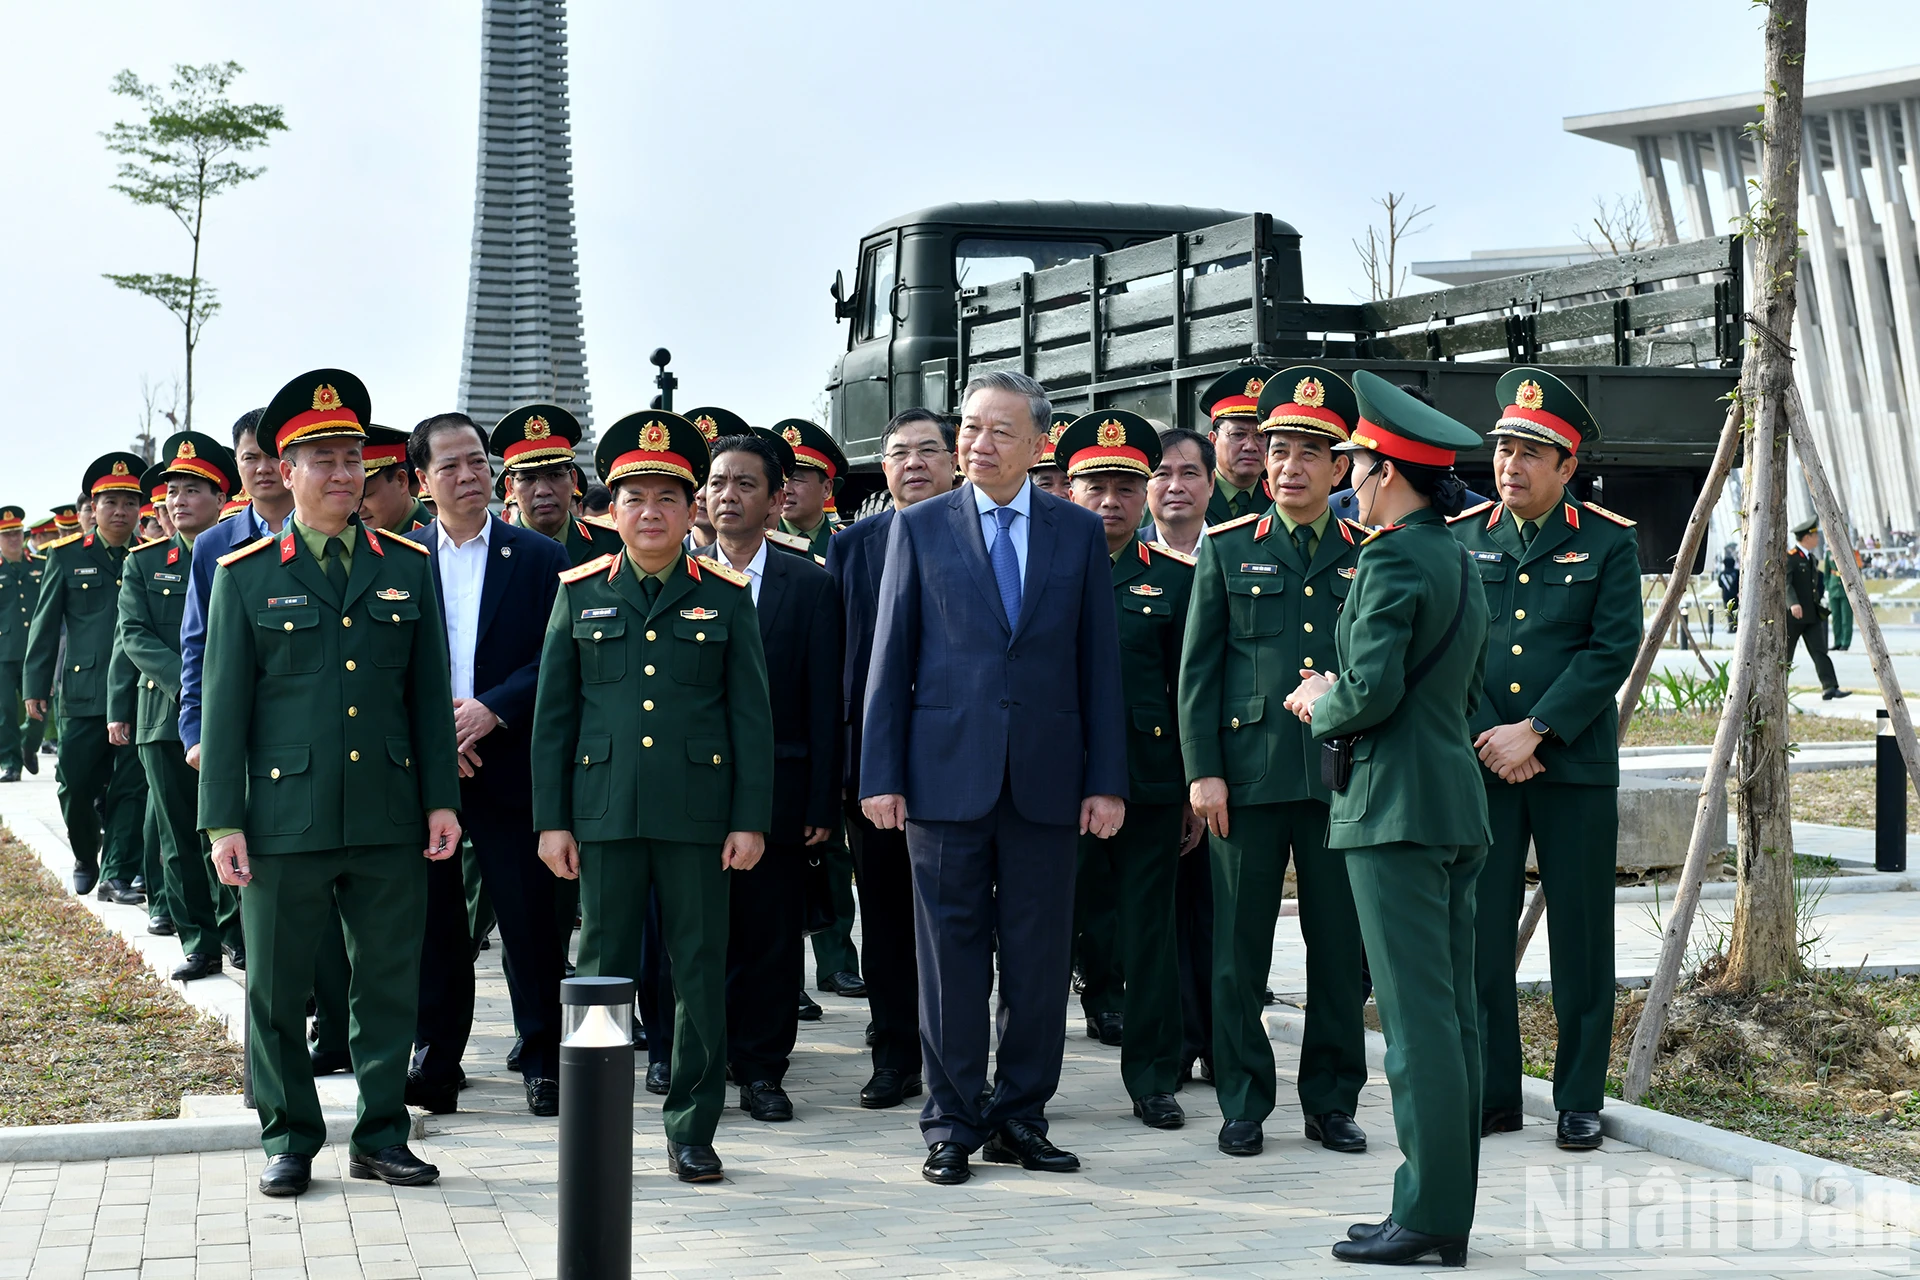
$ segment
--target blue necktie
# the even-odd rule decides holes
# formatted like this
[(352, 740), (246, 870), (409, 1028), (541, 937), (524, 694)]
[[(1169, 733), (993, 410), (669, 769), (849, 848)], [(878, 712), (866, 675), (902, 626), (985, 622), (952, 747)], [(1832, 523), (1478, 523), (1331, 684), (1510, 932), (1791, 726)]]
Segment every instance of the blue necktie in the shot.
[(1018, 560), (1010, 535), (1011, 525), (1017, 513), (1012, 507), (1001, 506), (995, 512), (998, 523), (998, 531), (990, 556), (999, 591), (1010, 629), (1016, 627), (1019, 618), (1022, 592)]

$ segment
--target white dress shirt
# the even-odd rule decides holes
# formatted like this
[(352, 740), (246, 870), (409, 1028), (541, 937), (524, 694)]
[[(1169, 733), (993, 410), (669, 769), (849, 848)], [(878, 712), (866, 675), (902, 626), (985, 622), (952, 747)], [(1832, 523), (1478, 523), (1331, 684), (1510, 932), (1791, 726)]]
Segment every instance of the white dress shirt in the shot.
[[(1017, 513), (1007, 529), (1013, 541), (1021, 583), (1025, 584), (1031, 506), (1033, 486), (1029, 478), (1007, 506)], [(985, 491), (975, 486), (973, 492), (980, 518), (983, 537), (990, 561), (995, 541), (1000, 535), (997, 512), (998, 506)]]
[(444, 525), (438, 526), (436, 557), (441, 579), (442, 600), (450, 654), (453, 698), (474, 698), (474, 667), (480, 609), (493, 519), (489, 518), (478, 535), (462, 545), (456, 545)]

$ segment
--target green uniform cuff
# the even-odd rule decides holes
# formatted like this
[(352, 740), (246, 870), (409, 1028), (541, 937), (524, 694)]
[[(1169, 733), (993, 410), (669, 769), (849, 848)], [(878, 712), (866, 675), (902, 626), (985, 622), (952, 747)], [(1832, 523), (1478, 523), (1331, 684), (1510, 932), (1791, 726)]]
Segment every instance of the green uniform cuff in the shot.
[(240, 833), (241, 828), (233, 827), (220, 827), (207, 829), (208, 838), (212, 842), (216, 842), (229, 836)]

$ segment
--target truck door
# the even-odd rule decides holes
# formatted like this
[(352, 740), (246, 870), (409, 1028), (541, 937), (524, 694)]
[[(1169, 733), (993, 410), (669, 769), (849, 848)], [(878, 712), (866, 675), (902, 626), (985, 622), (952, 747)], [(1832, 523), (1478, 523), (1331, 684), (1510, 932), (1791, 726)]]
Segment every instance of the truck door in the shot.
[(856, 312), (848, 351), (842, 362), (841, 402), (844, 419), (832, 425), (849, 457), (876, 453), (880, 434), (893, 413), (891, 382), (895, 324), (895, 300), (900, 284), (900, 232), (896, 230), (866, 241), (861, 247), (856, 296)]

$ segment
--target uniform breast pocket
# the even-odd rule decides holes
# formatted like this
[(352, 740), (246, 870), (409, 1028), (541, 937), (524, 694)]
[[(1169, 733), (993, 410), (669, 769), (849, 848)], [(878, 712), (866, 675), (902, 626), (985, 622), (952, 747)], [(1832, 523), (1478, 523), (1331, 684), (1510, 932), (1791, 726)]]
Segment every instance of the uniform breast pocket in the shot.
[(1485, 597), (1488, 604), (1490, 617), (1498, 616), (1502, 609), (1501, 599), (1504, 593), (1509, 571), (1505, 560), (1489, 561), (1476, 559), (1476, 566), (1479, 572)]
[(66, 695), (76, 700), (89, 700), (98, 696), (104, 672), (92, 653), (68, 653), (63, 684)]
[(675, 679), (681, 683), (708, 685), (719, 684), (723, 672), (727, 634), (726, 627), (715, 622), (682, 619), (675, 622), (673, 632), (675, 641), (671, 670)]
[(255, 748), (248, 756), (249, 785), (248, 826), (250, 833), (264, 835), (291, 835), (306, 831), (312, 824), (312, 780), (309, 771), (310, 748), (303, 744)]
[(1172, 606), (1159, 599), (1143, 598), (1129, 594), (1121, 597), (1120, 639), (1124, 647), (1146, 653), (1159, 655), (1166, 643), (1173, 616)]
[(1541, 611), (1543, 617), (1556, 622), (1582, 624), (1590, 622), (1597, 592), (1598, 565), (1590, 561), (1571, 565), (1547, 564), (1535, 571), (1535, 575), (1543, 584)]
[(579, 737), (574, 757), (573, 782), (573, 816), (577, 819), (598, 819), (605, 816), (609, 808), (612, 776), (610, 765), (611, 734), (584, 734)]
[(1229, 576), (1227, 583), (1230, 620), (1233, 635), (1240, 637), (1260, 637), (1280, 634), (1283, 624), (1285, 579), (1276, 574), (1269, 577)]
[(183, 585), (167, 583), (151, 583), (148, 589), (148, 606), (157, 626), (161, 628), (163, 635), (171, 635), (181, 622), (184, 610), (185, 597)]
[(321, 638), (318, 630), (319, 611), (316, 606), (259, 610), (256, 614), (256, 643), (262, 667), (268, 675), (293, 675), (317, 673), (321, 668), (323, 655)]
[(367, 603), (367, 618), (372, 627), (373, 657), (376, 665), (389, 668), (405, 666), (410, 658), (414, 627), (420, 616), (418, 602), (411, 600), (390, 601), (379, 599), (376, 593)]
[(577, 619), (572, 626), (583, 683), (603, 683), (621, 680), (625, 674), (625, 637), (626, 620), (621, 618)]
[(689, 817), (697, 821), (723, 821), (728, 817), (730, 809), (732, 770), (732, 755), (725, 740), (712, 738), (688, 740), (686, 750), (688, 764), (686, 794)]

